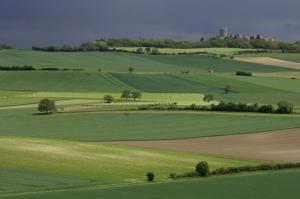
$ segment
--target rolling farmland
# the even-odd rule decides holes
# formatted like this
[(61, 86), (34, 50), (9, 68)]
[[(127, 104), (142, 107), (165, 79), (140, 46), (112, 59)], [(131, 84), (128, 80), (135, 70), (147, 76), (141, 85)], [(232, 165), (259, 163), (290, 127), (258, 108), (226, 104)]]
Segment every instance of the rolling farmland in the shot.
[[(266, 131), (293, 131), (297, 138), (300, 118), (298, 112), (300, 105), (300, 84), (298, 70), (275, 66), (248, 63), (227, 59), (220, 59), (204, 55), (153, 55), (116, 52), (58, 52), (52, 53), (27, 50), (0, 50), (0, 66), (16, 66), (31, 65), (38, 69), (33, 71), (0, 71), (0, 176), (0, 198), (100, 198), (120, 198), (120, 194), (126, 198), (153, 198), (162, 199), (167, 195), (176, 198), (196, 198), (200, 195), (207, 198), (217, 198), (221, 196), (232, 198), (280, 198), (290, 192), (294, 195), (299, 195), (296, 187), (299, 173), (297, 169), (286, 171), (247, 173), (230, 176), (210, 177), (206, 179), (190, 178), (174, 180), (169, 178), (170, 173), (180, 174), (194, 171), (197, 163), (201, 161), (207, 161), (212, 169), (275, 163), (288, 161), (296, 162), (297, 156), (291, 152), (292, 146), (297, 146), (297, 139), (290, 138), (288, 134), (280, 134), (284, 139), (264, 144), (260, 136), (264, 136)], [(254, 104), (269, 104), (277, 108), (277, 103), (283, 100), (293, 103), (295, 111), (291, 114), (269, 114), (242, 112), (221, 112), (190, 110), (139, 110), (140, 105), (191, 107), (196, 105), (201, 107), (219, 103), (219, 101)], [(37, 109), (39, 101), (46, 98), (56, 101), (56, 111), (52, 114), (39, 113)], [(243, 156), (234, 156), (232, 150), (241, 146), (240, 153), (254, 147), (262, 153), (262, 144), (266, 153), (274, 153), (278, 159), (273, 159), (274, 155), (262, 155), (254, 159), (250, 152)], [(121, 97), (123, 90), (141, 93), (141, 98), (127, 100)], [(210, 49), (210, 52), (231, 55), (240, 49)], [(148, 183), (145, 176), (147, 172), (155, 172), (155, 183)], [(201, 141), (197, 152), (183, 149)], [(235, 75), (237, 71), (252, 72), (253, 76), (249, 77)], [(160, 148), (151, 144), (147, 146), (143, 143), (158, 143), (165, 142), (167, 148)], [(128, 146), (119, 141), (134, 143), (142, 141), (142, 145)], [(112, 103), (105, 103), (104, 95), (111, 95), (113, 99)], [(212, 94), (214, 99), (207, 102), (202, 98), (207, 94)], [(280, 141), (284, 143), (280, 156), (276, 147)], [(176, 150), (168, 145), (169, 142), (180, 143)], [(38, 70), (50, 67), (61, 69), (56, 71)], [(165, 52), (180, 52), (180, 49), (165, 49)], [(296, 55), (287, 54), (287, 59), (297, 59)], [(230, 84), (231, 89), (229, 93), (225, 93), (224, 88)], [(290, 181), (294, 186), (287, 186), (284, 181)], [(220, 138), (223, 145), (214, 142)], [(282, 191), (277, 191), (276, 186), (281, 186)], [(238, 138), (230, 143), (232, 136)], [(218, 146), (223, 146), (227, 149), (218, 149)], [(133, 71), (129, 72), (128, 67), (133, 67)], [(213, 148), (214, 152), (206, 151)]]

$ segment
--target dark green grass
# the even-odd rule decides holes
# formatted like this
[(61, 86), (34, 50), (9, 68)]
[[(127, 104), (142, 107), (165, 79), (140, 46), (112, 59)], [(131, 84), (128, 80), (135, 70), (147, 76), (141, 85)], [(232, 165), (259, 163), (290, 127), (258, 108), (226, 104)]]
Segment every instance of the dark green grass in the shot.
[[(217, 98), (217, 100), (221, 100), (239, 102), (252, 103), (277, 104), (279, 101), (284, 100), (290, 101), (296, 105), (300, 105), (300, 93), (299, 95), (300, 81), (298, 80), (284, 79), (268, 77), (243, 77), (232, 75), (202, 75), (199, 74), (195, 75), (183, 75), (179, 77), (192, 81), (196, 82), (200, 85), (203, 94), (207, 93), (214, 94)], [(232, 92), (228, 94), (224, 94), (224, 88), (226, 85), (230, 85), (232, 89)]]
[(94, 72), (83, 72), (61, 71), (55, 71), (57, 72), (49, 71), (36, 71), (34, 72), (0, 72), (0, 89), (3, 90), (35, 91), (58, 91), (81, 92), (88, 92), (92, 91), (97, 92), (120, 92), (125, 89), (129, 89), (126, 85), (119, 81), (111, 77), (111, 75)]
[(98, 179), (96, 180), (91, 179), (75, 177), (62, 175), (58, 175), (51, 173), (44, 172), (38, 171), (33, 171), (22, 169), (16, 169), (0, 167), (0, 194), (11, 193), (27, 192), (39, 190), (59, 189), (75, 187), (96, 184), (100, 184), (103, 182)]
[(135, 89), (140, 90), (145, 92), (168, 93), (200, 93), (203, 91), (199, 84), (195, 82), (183, 79), (177, 76), (164, 74), (128, 74), (114, 73), (113, 76), (117, 78), (121, 81), (128, 85), (135, 88)]
[(28, 50), (4, 50), (0, 52), (0, 65), (22, 65), (26, 64), (41, 68), (49, 67), (62, 68), (77, 68), (91, 70), (95, 71), (99, 69), (103, 71), (118, 72), (127, 72), (129, 66), (135, 67), (136, 71), (143, 72), (178, 72), (182, 70), (182, 67), (163, 63), (152, 60), (145, 59), (144, 57), (126, 53), (116, 53), (94, 52), (79, 52), (73, 53), (55, 52), (57, 53), (40, 52)]
[[(168, 92), (177, 93), (191, 93), (214, 94), (217, 100), (231, 101), (238, 102), (249, 103), (276, 104), (282, 100), (286, 100), (290, 101), (296, 105), (300, 105), (300, 80), (283, 79), (268, 77), (241, 77), (233, 75), (219, 74), (194, 74), (184, 75), (150, 74), (126, 74), (114, 73), (113, 76), (128, 85), (138, 90), (145, 92), (168, 93)], [(233, 91), (228, 94), (223, 93), (226, 85), (230, 85)]]
[[(66, 71), (59, 71), (55, 72), (43, 71), (37, 71), (33, 72), (0, 72), (0, 90), (35, 91), (62, 92), (90, 92), (113, 93), (121, 93), (124, 89), (135, 90), (139, 90), (143, 92), (160, 93), (189, 93), (214, 94), (218, 101), (223, 100), (228, 101), (252, 103), (277, 104), (278, 101), (287, 100), (298, 106), (300, 105), (300, 80), (282, 78), (266, 77), (242, 77), (233, 75), (221, 74), (194, 74), (182, 75), (160, 74), (139, 74), (117, 73), (80, 72)], [(12, 104), (6, 102), (8, 98), (0, 93), (0, 104)], [(229, 84), (232, 88), (232, 92), (228, 94), (224, 94), (224, 87)], [(16, 104), (22, 104), (22, 99), (16, 98), (8, 101), (14, 100)], [(36, 99), (26, 99), (23, 104), (30, 102), (36, 102)]]
[(134, 67), (137, 72), (179, 72), (183, 70), (189, 69), (194, 72), (207, 72), (211, 69), (217, 72), (235, 72), (239, 70), (243, 71), (262, 72), (272, 72), (293, 71), (292, 69), (282, 68), (262, 65), (240, 62), (232, 60), (225, 60), (212, 58), (212, 57), (196, 55), (159, 55), (155, 56), (149, 55), (141, 55), (126, 53), (118, 53), (88, 52), (66, 53), (61, 52), (53, 53), (32, 51), (30, 50), (2, 50), (0, 53), (0, 65), (25, 65), (23, 64), (31, 65), (42, 68), (46, 67), (65, 68), (80, 68), (94, 71), (99, 69), (110, 72), (127, 72), (129, 66)]
[(1, 122), (0, 131), (0, 136), (18, 136), (42, 138), (48, 138), (72, 140), (95, 141), (126, 140), (149, 140), (170, 139), (220, 135), (254, 132), (300, 127), (298, 116), (264, 115), (260, 114), (256, 115), (238, 114), (184, 112), (124, 112), (102, 113), (87, 113), (65, 114), (43, 115), (32, 115), (37, 110), (29, 109), (17, 109), (15, 110), (4, 110), (0, 111)]
[(77, 199), (88, 198), (92, 199), (96, 198), (125, 199), (163, 199), (167, 198), (178, 199), (196, 199), (200, 198), (211, 199), (273, 199), (294, 199), (300, 197), (300, 191), (299, 187), (300, 179), (300, 172), (295, 170), (296, 171), (272, 172), (242, 176), (218, 177), (191, 181), (177, 182), (161, 184), (154, 184), (106, 189), (74, 190), (73, 191), (59, 192), (40, 193), (10, 197), (7, 198), (24, 199), (48, 199), (52, 198), (61, 199)]

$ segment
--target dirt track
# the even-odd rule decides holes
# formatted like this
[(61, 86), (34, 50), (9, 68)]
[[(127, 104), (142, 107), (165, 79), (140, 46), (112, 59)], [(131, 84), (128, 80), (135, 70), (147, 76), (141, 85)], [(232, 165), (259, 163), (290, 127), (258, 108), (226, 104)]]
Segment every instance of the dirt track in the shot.
[(281, 59), (276, 59), (268, 57), (236, 57), (235, 60), (252, 63), (268, 65), (276, 66), (281, 67), (296, 69), (300, 69), (300, 63), (293, 62), (289, 61), (279, 60)]
[(177, 140), (155, 141), (135, 141), (113, 142), (115, 144), (120, 144), (134, 146), (154, 148), (167, 149), (184, 152), (191, 152), (197, 154), (209, 155), (249, 160), (253, 160), (269, 162), (300, 162), (300, 129), (292, 129), (290, 130), (285, 130), (252, 134), (236, 135), (213, 137), (209, 137), (189, 139)]

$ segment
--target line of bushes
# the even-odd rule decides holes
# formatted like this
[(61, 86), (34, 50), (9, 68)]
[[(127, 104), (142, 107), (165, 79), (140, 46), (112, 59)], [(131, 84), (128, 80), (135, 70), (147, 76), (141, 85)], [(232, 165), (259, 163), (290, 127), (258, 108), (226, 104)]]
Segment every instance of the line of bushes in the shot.
[(178, 106), (177, 103), (157, 104), (153, 104), (143, 105), (139, 106), (139, 110), (162, 110), (160, 111), (167, 110), (178, 110), (178, 111), (182, 110), (203, 111), (214, 111), (235, 112), (248, 112), (269, 113), (285, 114), (289, 114), (293, 113), (294, 109), (294, 105), (291, 103), (284, 101), (279, 102), (276, 110), (273, 105), (258, 105), (257, 103), (253, 104), (239, 103), (229, 102), (227, 103), (223, 101), (222, 101), (218, 104), (213, 104), (209, 106), (202, 106), (194, 104), (193, 104), (189, 106)]
[(173, 179), (182, 178), (199, 177), (218, 176), (223, 175), (236, 174), (246, 172), (269, 171), (273, 170), (275, 171), (287, 169), (291, 169), (300, 168), (300, 163), (292, 163), (272, 164), (263, 164), (255, 166), (243, 166), (239, 167), (219, 168), (211, 171), (207, 162), (204, 161), (197, 164), (194, 171), (181, 174), (178, 174), (172, 173), (168, 176)]
[(76, 71), (81, 71), (85, 69), (71, 69), (63, 68), (65, 69), (53, 68), (50, 67), (46, 68), (37, 69), (34, 67), (29, 65), (19, 66), (1, 66), (0, 64), (0, 71), (32, 71), (36, 70), (51, 71), (60, 71), (58, 70), (67, 71), (71, 71), (69, 70)]
[(250, 112), (269, 113), (289, 114), (293, 113), (294, 109), (294, 105), (293, 104), (289, 102), (283, 101), (278, 102), (277, 106), (278, 106), (276, 110), (273, 105), (258, 105), (257, 103), (253, 104), (239, 103), (228, 102), (228, 103), (221, 101), (220, 103), (216, 105), (214, 104), (211, 105), (210, 110), (213, 111), (218, 111), (237, 112)]
[(175, 103), (164, 103), (152, 104), (142, 105), (137, 108), (140, 110), (155, 110), (159, 111), (166, 110), (182, 110), (182, 107), (178, 106), (177, 103), (173, 102)]
[(36, 70), (33, 66), (25, 65), (23, 66), (0, 66), (0, 71), (29, 71)]
[(241, 76), (252, 76), (252, 73), (250, 72), (238, 71), (237, 70), (236, 75)]

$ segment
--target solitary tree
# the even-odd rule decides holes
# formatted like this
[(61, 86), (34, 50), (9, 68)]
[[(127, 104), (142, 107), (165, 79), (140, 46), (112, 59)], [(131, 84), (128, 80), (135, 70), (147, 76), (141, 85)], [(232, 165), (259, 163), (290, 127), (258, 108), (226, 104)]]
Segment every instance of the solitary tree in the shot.
[(44, 99), (40, 101), (38, 105), (38, 110), (41, 112), (49, 114), (52, 113), (56, 110), (55, 102), (52, 100), (48, 99)]
[(205, 161), (201, 162), (199, 162), (196, 166), (196, 171), (199, 175), (200, 176), (208, 176), (209, 174), (209, 166), (207, 162)]
[(141, 92), (137, 91), (133, 92), (132, 93), (132, 97), (134, 100), (135, 102), (136, 99), (140, 99), (142, 97)]
[(230, 85), (226, 85), (224, 89), (225, 94), (227, 94), (232, 91), (232, 89)]
[(153, 182), (155, 178), (155, 174), (152, 172), (148, 172), (146, 175), (147, 179), (149, 182)]
[(128, 71), (129, 73), (133, 73), (135, 69), (131, 66), (128, 68)]
[(214, 95), (210, 94), (206, 94), (203, 98), (203, 99), (205, 102), (209, 102), (215, 100), (215, 99)]
[(127, 101), (129, 97), (130, 99), (131, 95), (131, 91), (129, 90), (124, 90), (121, 95), (121, 98), (125, 98)]
[(109, 95), (105, 95), (104, 98), (103, 98), (105, 103), (112, 103), (114, 99), (113, 96)]

